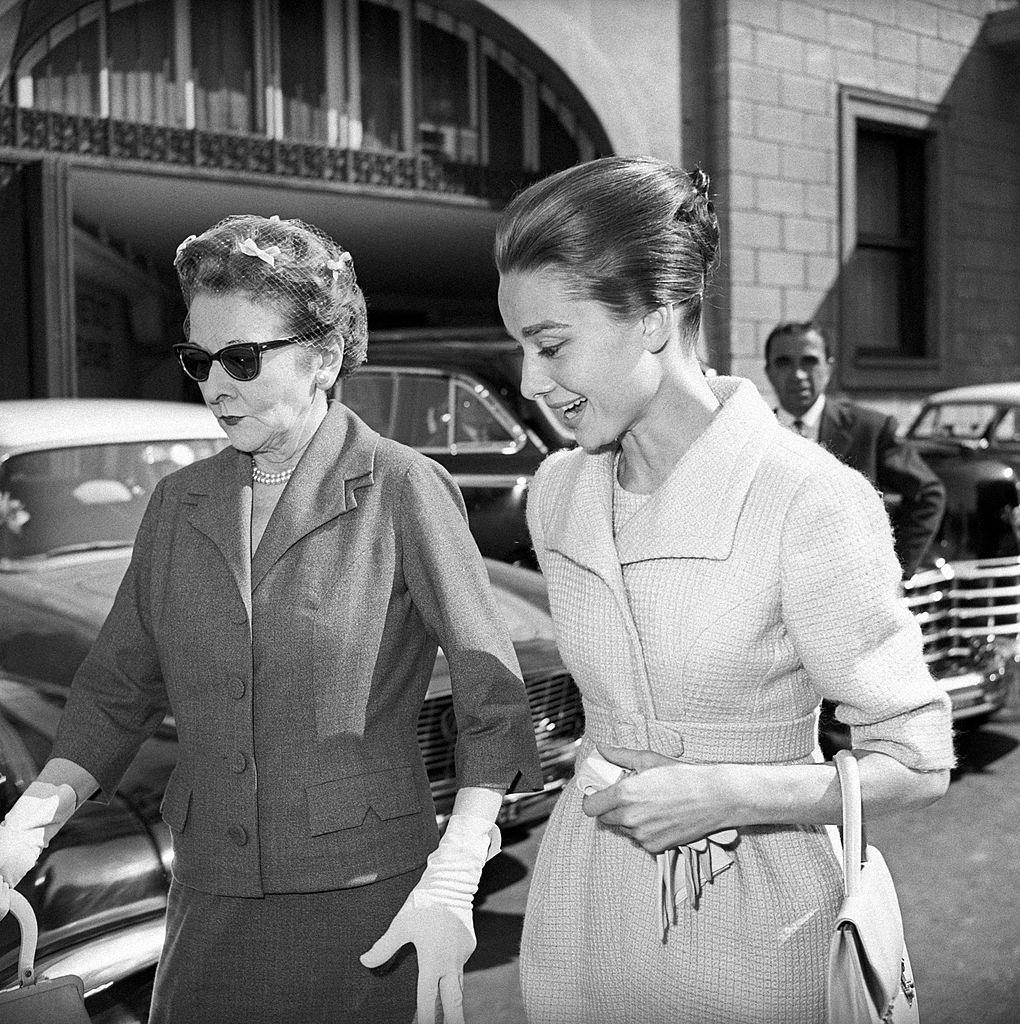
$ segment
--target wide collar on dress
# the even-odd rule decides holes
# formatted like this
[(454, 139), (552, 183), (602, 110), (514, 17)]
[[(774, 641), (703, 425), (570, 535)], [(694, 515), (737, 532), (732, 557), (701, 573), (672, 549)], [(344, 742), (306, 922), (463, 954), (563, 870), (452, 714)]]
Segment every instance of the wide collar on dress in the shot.
[(185, 501), (193, 507), (188, 517), (193, 526), (212, 540), (226, 559), (250, 613), (250, 596), (273, 565), (294, 544), (320, 526), (356, 507), (355, 488), (373, 483), (373, 469), (379, 435), (342, 404), (331, 401), (326, 415), (309, 443), (272, 514), (253, 560), (250, 551), (252, 496), (252, 457), (229, 446), (204, 464), (204, 469), (189, 486)]
[(691, 446), (665, 481), (613, 539), (612, 504), (615, 451), (573, 456), (568, 471), (574, 477), (558, 495), (559, 505), (545, 533), (545, 546), (598, 573), (611, 584), (618, 576), (622, 565), (650, 559), (693, 557), (724, 560), (732, 550), (737, 525), (751, 485), (765, 451), (782, 429), (750, 380), (718, 376), (707, 380), (721, 405), (705, 432)]

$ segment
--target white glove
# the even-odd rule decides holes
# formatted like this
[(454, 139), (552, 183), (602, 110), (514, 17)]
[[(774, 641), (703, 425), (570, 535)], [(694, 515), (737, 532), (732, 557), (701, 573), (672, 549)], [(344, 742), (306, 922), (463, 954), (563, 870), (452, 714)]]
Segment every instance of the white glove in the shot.
[(429, 856), (425, 871), (384, 934), (360, 959), (365, 967), (379, 967), (388, 960), (406, 943), (414, 943), (418, 956), (417, 1024), (434, 1024), (436, 996), (438, 991), (446, 1024), (464, 1024), (463, 1005), (463, 967), (476, 945), (472, 916), (472, 903), (485, 862), (500, 851), (500, 830), (490, 820), (470, 814), (454, 813), (436, 850)]
[(14, 887), (38, 860), (44, 848), (75, 811), (77, 804), (76, 791), (67, 783), (55, 784), (35, 780), (30, 784), (0, 824), (0, 877)]

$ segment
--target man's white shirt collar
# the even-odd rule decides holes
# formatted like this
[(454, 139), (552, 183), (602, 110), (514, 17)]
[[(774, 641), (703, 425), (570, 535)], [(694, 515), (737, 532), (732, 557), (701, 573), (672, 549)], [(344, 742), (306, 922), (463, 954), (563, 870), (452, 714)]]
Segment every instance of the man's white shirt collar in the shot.
[(793, 426), (795, 419), (799, 419), (803, 425), (802, 435), (817, 442), (819, 434), (820, 420), (825, 406), (825, 394), (819, 396), (808, 410), (799, 417), (793, 416), (780, 405), (775, 412), (780, 424), (796, 433), (797, 429)]

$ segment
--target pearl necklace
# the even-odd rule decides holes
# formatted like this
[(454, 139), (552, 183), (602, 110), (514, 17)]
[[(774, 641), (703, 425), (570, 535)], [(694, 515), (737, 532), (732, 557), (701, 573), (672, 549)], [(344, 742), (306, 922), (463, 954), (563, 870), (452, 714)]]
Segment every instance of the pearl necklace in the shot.
[(294, 467), (283, 471), (275, 472), (267, 472), (259, 468), (253, 459), (252, 470), (252, 477), (254, 482), (269, 485), (277, 485), (286, 483), (294, 472)]

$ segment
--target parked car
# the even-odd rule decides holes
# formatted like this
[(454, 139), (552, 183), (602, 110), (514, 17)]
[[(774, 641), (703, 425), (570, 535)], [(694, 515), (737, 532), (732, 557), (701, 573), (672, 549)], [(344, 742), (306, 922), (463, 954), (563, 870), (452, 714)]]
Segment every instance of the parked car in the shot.
[(389, 331), (371, 334), (367, 363), (337, 386), (335, 395), (383, 435), (394, 438), (434, 458), (452, 474), (465, 497), (471, 529), (483, 555), (509, 563), (537, 567), (524, 516), (525, 492), (535, 470), (549, 451), (574, 444), (573, 437), (543, 404), (527, 400), (520, 395), (521, 350), (500, 328)]
[(1003, 557), (1020, 555), (1020, 382), (966, 386), (932, 394), (925, 402), (906, 434), (930, 467), (939, 475), (947, 489), (947, 510), (930, 554), (932, 560)]
[[(187, 403), (42, 399), (0, 402), (0, 817), (38, 771), (48, 754), (69, 682), (104, 621), (130, 557), (131, 546), (152, 487), (166, 473), (212, 454), (228, 442), (206, 407)], [(168, 718), (141, 750), (110, 808), (87, 804), (57, 838), (22, 889), (35, 902), (40, 921), (40, 963), (67, 953), (92, 992), (117, 978), (130, 985), (142, 959), (151, 965), (158, 953), (170, 857), (167, 830), (159, 818), (159, 803), (177, 754), (174, 719)], [(579, 694), (558, 655), (543, 580), (532, 570), (486, 560), (492, 586), (511, 633), (528, 693), (546, 784), (542, 794), (509, 794), (499, 817), (503, 825), (543, 818), (570, 775), (583, 724)], [(418, 724), (418, 737), (430, 778), (439, 822), (446, 823), (455, 793), (454, 744), (456, 736), (448, 665), (440, 652)], [(17, 938), (13, 921), (0, 923), (0, 988), (14, 979)]]
[[(972, 727), (982, 724), (1006, 703), (1012, 687), (1020, 688), (1020, 463), (1020, 382), (963, 387), (931, 394), (905, 434), (946, 487), (947, 505), (943, 521), (921, 569), (904, 584), (905, 600), (923, 630), (925, 658), (932, 673), (949, 694), (956, 727)], [(847, 729), (832, 720), (830, 708), (821, 721), (825, 750), (847, 744)]]
[(906, 435), (943, 482), (947, 493), (946, 514), (928, 557), (931, 567), (916, 574), (907, 585), (907, 601), (925, 630), (930, 667), (950, 691), (957, 723), (978, 724), (1004, 703), (1011, 683), (1020, 687), (1020, 495), (1020, 381), (958, 387), (929, 395)]

